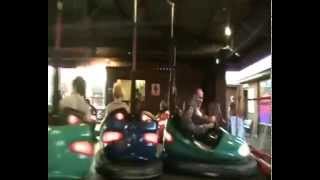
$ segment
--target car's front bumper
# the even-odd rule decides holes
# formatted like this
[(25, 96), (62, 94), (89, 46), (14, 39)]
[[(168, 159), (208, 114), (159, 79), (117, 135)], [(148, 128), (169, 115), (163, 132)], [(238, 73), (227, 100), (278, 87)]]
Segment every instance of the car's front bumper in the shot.
[(109, 160), (103, 156), (103, 153), (99, 152), (96, 157), (95, 164), (95, 168), (96, 172), (102, 176), (109, 177), (117, 179), (148, 179), (157, 177), (161, 175), (162, 173), (163, 168), (163, 164), (161, 160), (156, 161), (140, 163), (136, 163), (132, 162), (128, 163), (120, 162), (114, 162)]

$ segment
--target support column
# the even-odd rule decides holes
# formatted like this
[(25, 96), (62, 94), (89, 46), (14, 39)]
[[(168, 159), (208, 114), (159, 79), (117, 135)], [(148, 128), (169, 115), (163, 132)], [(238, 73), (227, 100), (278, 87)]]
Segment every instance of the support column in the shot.
[(219, 64), (215, 64), (215, 62), (211, 62), (208, 67), (207, 70), (203, 84), (203, 89), (205, 93), (205, 97), (203, 105), (204, 108), (206, 108), (209, 102), (215, 101), (219, 103), (220, 103), (221, 109), (223, 116), (223, 118), (227, 119), (226, 100), (226, 93), (227, 87), (226, 89), (225, 73), (226, 69), (224, 64), (221, 61)]
[(61, 61), (61, 57), (60, 56), (59, 51), (61, 47), (62, 32), (63, 26), (62, 16), (63, 6), (63, 1), (57, 1), (57, 16), (55, 30), (55, 47), (53, 59), (54, 69), (55, 69), (54, 74), (54, 81), (53, 100), (53, 114), (58, 113), (59, 109), (59, 102), (61, 98), (61, 95), (59, 86), (60, 82), (59, 67), (59, 62)]
[(131, 112), (134, 112), (135, 110), (135, 100), (136, 92), (135, 94), (136, 87), (136, 83), (135, 85), (136, 79), (136, 74), (137, 48), (137, 16), (138, 0), (134, 0), (133, 13), (133, 33), (132, 50), (132, 61), (131, 78), (131, 104), (130, 109), (131, 107)]
[(226, 91), (225, 70), (225, 65), (220, 63), (215, 65), (213, 61), (209, 66), (207, 70), (207, 71), (203, 85), (204, 93), (205, 91), (204, 103), (204, 107), (206, 107), (207, 106), (209, 102), (215, 101), (219, 103), (220, 103), (222, 114), (223, 112), (223, 116), (226, 120), (227, 116), (226, 111)]
[(220, 103), (221, 109), (223, 116), (226, 120), (227, 116), (226, 109), (226, 88), (225, 73), (225, 69), (226, 69), (224, 64), (219, 64), (215, 66), (215, 98), (214, 98), (216, 102)]
[[(214, 101), (215, 95), (216, 94), (215, 91), (216, 91), (215, 86), (215, 75), (216, 77), (215, 70), (215, 64), (214, 66), (213, 62), (209, 61), (206, 70), (205, 78), (202, 86), (205, 94), (204, 95), (204, 101), (203, 106), (206, 107), (207, 107), (208, 103), (212, 101)], [(203, 67), (204, 69), (206, 68), (204, 67)]]

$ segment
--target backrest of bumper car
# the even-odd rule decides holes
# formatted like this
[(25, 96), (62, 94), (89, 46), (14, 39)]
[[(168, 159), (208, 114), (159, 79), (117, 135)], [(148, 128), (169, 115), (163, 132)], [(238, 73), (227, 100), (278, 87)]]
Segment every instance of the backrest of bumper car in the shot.
[[(110, 112), (106, 118), (103, 122), (102, 126), (108, 126), (106, 127), (110, 130), (122, 130), (124, 127), (126, 123), (130, 118), (129, 115), (130, 115), (125, 108), (118, 108), (120, 109), (116, 109)], [(122, 120), (118, 120), (116, 116), (119, 112), (120, 113), (124, 116)]]
[(48, 120), (48, 125), (59, 126), (66, 125), (70, 124), (68, 122), (68, 117), (71, 115), (75, 116), (81, 120), (83, 122), (84, 117), (84, 113), (81, 112), (72, 108), (67, 108), (69, 107), (65, 108), (61, 111), (60, 111), (56, 114), (48, 113), (48, 117), (49, 121)]
[(85, 115), (84, 113), (75, 109), (71, 108), (64, 108), (62, 111), (64, 114), (68, 116), (69, 115), (73, 115), (82, 120), (84, 119)]

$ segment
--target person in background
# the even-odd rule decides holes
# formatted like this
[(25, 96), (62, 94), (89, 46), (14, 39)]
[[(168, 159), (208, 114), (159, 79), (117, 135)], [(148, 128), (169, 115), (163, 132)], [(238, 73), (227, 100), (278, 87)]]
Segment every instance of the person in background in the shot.
[(228, 112), (228, 117), (230, 120), (231, 116), (235, 116), (236, 112), (236, 105), (234, 101), (234, 96), (230, 96), (230, 102)]
[(245, 140), (245, 132), (243, 120), (243, 116), (244, 114), (242, 110), (235, 105), (232, 110), (231, 113), (232, 111), (230, 118), (230, 122), (231, 134), (240, 138), (244, 140)]
[(207, 116), (203, 114), (200, 110), (203, 102), (203, 98), (204, 94), (203, 90), (201, 88), (197, 88), (199, 89), (196, 89), (193, 95), (191, 100), (188, 102), (184, 111), (182, 114), (181, 121), (181, 127), (193, 135), (200, 137), (204, 135), (209, 131), (207, 130), (214, 128), (215, 126), (215, 118), (212, 116)]
[(69, 108), (73, 110), (79, 111), (82, 117), (80, 118), (82, 119), (86, 122), (90, 122), (91, 120), (90, 106), (89, 106), (85, 100), (86, 84), (85, 80), (81, 77), (79, 76), (75, 78), (72, 83), (73, 90), (71, 94), (71, 95), (65, 97), (60, 101), (59, 106), (60, 110), (64, 111), (64, 110)]
[(168, 120), (170, 117), (170, 113), (168, 105), (166, 101), (165, 100), (161, 100), (160, 105), (160, 110), (158, 114), (157, 113), (156, 117), (158, 121)]
[(215, 119), (218, 126), (223, 128), (226, 129), (227, 127), (227, 123), (228, 125), (227, 121), (223, 118), (223, 114), (222, 113), (220, 104), (216, 102), (210, 102), (208, 105), (208, 116), (214, 116)]
[(113, 88), (112, 92), (113, 96), (113, 101), (109, 103), (106, 107), (104, 111), (104, 116), (99, 124), (95, 127), (95, 131), (100, 132), (100, 131), (103, 126), (101, 125), (105, 124), (106, 121), (109, 114), (113, 111), (119, 109), (124, 109), (129, 113), (130, 113), (130, 109), (127, 103), (123, 102), (123, 96), (124, 98), (123, 90), (121, 86), (121, 82), (119, 81), (117, 81), (117, 82), (113, 84)]
[(175, 110), (175, 115), (179, 115), (177, 116), (182, 117), (183, 113), (184, 112), (186, 108), (186, 104), (187, 104), (185, 100), (179, 99), (178, 99)]
[(234, 96), (230, 96), (230, 103), (228, 109), (227, 117), (228, 121), (228, 125), (227, 129), (231, 134), (231, 119), (235, 119), (234, 118), (236, 115), (236, 105), (234, 101)]
[(139, 89), (136, 89), (135, 100), (133, 103), (134, 103), (134, 112), (135, 114), (139, 114), (145, 109), (144, 104), (144, 98), (140, 92)]
[(123, 90), (120, 83), (115, 83), (113, 86), (113, 101), (108, 104), (105, 109), (105, 116), (104, 120), (111, 112), (117, 109), (123, 108), (124, 109), (129, 113), (130, 113), (130, 109), (128, 105), (124, 102), (122, 100), (124, 96), (123, 91)]
[(136, 97), (135, 98), (141, 101), (142, 101), (142, 95), (139, 90), (140, 89), (136, 89), (136, 95), (135, 93)]
[(166, 101), (167, 100), (162, 99), (160, 102), (160, 110), (156, 116), (156, 120), (158, 121), (158, 136), (160, 144), (163, 143), (165, 130), (166, 128), (167, 123), (170, 117), (170, 112), (168, 104)]
[(164, 111), (169, 110), (168, 104), (165, 100), (161, 100), (160, 105), (160, 111)]
[(174, 110), (173, 115), (176, 116), (176, 115), (180, 117), (182, 117), (182, 115), (185, 109), (185, 103), (186, 105), (185, 101), (186, 100), (178, 96), (176, 96), (176, 97), (175, 112)]

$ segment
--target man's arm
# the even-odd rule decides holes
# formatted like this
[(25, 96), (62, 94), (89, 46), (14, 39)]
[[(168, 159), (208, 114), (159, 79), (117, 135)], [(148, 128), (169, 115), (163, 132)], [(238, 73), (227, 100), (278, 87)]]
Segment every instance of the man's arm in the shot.
[(215, 127), (213, 123), (205, 124), (198, 125), (193, 122), (192, 117), (195, 110), (192, 106), (188, 106), (184, 112), (182, 116), (182, 127), (183, 127), (194, 134), (199, 135), (206, 133), (208, 129)]

